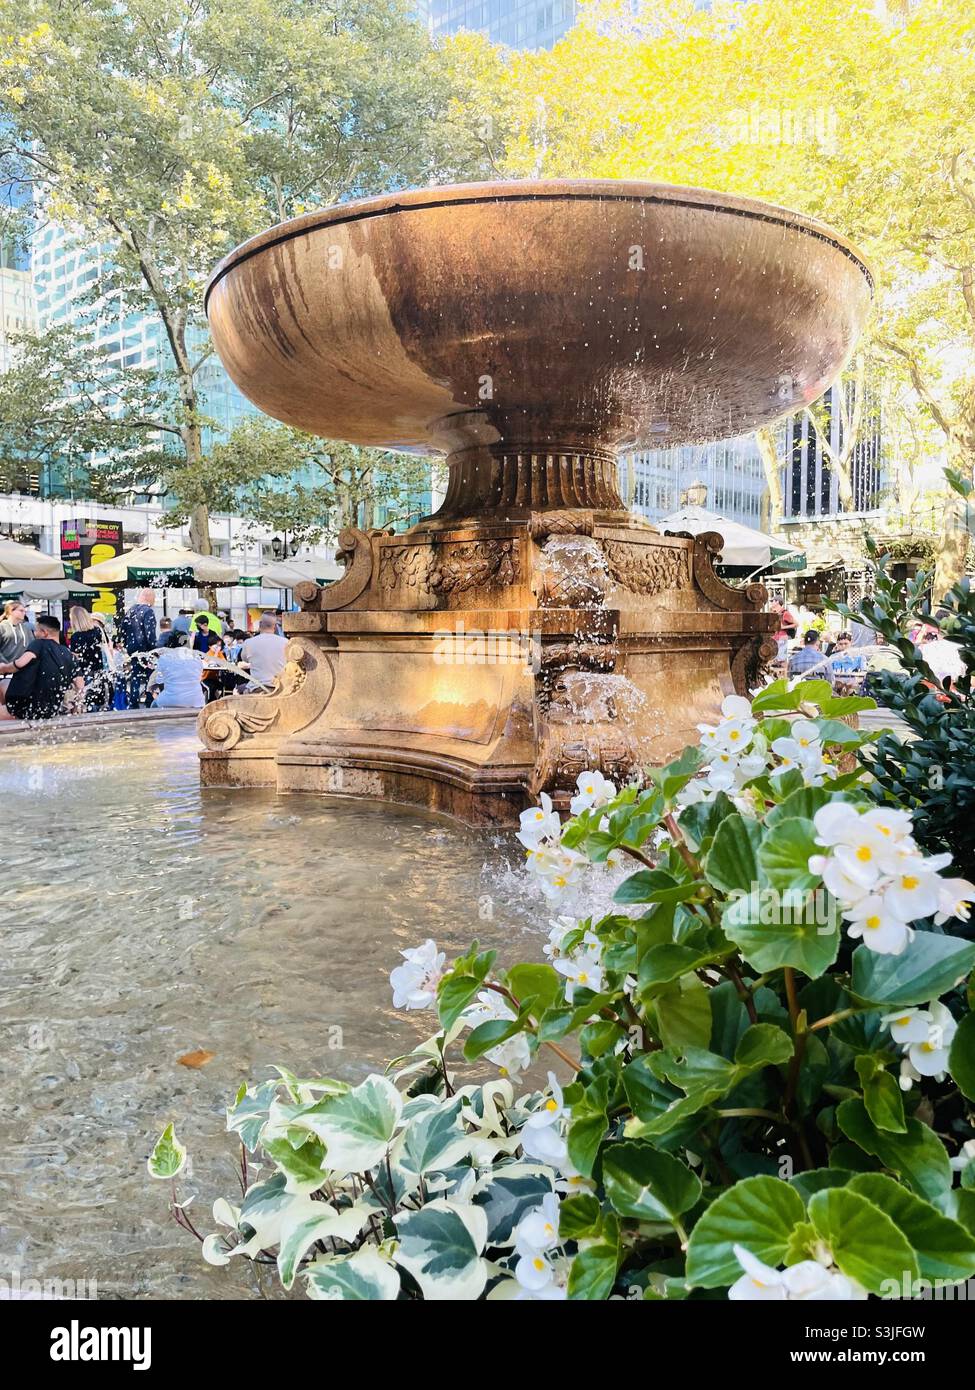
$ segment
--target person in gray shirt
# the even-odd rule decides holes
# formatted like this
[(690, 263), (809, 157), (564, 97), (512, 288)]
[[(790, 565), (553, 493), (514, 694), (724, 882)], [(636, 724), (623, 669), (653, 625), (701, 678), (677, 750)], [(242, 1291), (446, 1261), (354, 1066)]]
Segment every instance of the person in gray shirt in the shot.
[(12, 599), (5, 604), (3, 617), (0, 621), (0, 678), (0, 705), (5, 704), (5, 694), (9, 676), (13, 674), (15, 661), (26, 651), (28, 646), (33, 639), (33, 634), (27, 622), (26, 607), (22, 599)]

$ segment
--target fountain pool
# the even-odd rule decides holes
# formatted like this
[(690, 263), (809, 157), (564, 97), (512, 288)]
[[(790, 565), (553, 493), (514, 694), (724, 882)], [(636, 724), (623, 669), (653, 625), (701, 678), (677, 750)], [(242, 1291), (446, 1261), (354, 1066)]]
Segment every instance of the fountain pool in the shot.
[[(234, 1140), (223, 1132), (223, 1109), (242, 1079), (257, 1079), (275, 1062), (299, 1071), (359, 1079), (435, 1031), (434, 1015), (393, 1012), (387, 976), (403, 949), (432, 935), (449, 956), (477, 937), (512, 959), (539, 957), (549, 914), (523, 896), (505, 866), (519, 858), (512, 837), (477, 833), (409, 808), (266, 791), (200, 790), (195, 728), (171, 725), (0, 751), (0, 804), (4, 805), (4, 947), (0, 983), (5, 1103), (0, 1129), (0, 1274), (19, 1269), (22, 1278), (96, 1279), (99, 1297), (235, 1297), (252, 1292), (259, 1267), (219, 1272), (202, 1263), (196, 1243), (167, 1218), (165, 1185), (148, 1180), (144, 1159), (164, 1124), (174, 1118), (194, 1161), (192, 1215), (208, 1226), (210, 1201), (233, 1190)], [(177, 1059), (200, 1049), (215, 1054), (205, 1066), (189, 1069)]]

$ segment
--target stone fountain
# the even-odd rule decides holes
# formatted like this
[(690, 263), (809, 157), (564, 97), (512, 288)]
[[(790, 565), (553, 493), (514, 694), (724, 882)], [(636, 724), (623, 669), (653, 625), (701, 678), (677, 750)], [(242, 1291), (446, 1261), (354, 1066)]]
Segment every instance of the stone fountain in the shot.
[(441, 509), (404, 534), (347, 529), (338, 538), (346, 574), (331, 586), (299, 585), (301, 611), (286, 618), (288, 664), (270, 694), (230, 696), (200, 713), (204, 782), (388, 798), (445, 811), (472, 823), (510, 823), (541, 789), (563, 806), (580, 770), (595, 767), (616, 780), (697, 740), (696, 723), (713, 718), (722, 695), (744, 690), (772, 651), (762, 585), (731, 588), (714, 573), (720, 536), (665, 537), (627, 511), (617, 488), (618, 451), (710, 441), (764, 426), (820, 397), (847, 361), (870, 305), (871, 276), (857, 250), (826, 226), (774, 206), (708, 191), (638, 182), (534, 181), (429, 188), (332, 207), (277, 226), (241, 245), (216, 268), (206, 294), (215, 348), (234, 382), (261, 410), (304, 431), (366, 445), (446, 454), (449, 480)]

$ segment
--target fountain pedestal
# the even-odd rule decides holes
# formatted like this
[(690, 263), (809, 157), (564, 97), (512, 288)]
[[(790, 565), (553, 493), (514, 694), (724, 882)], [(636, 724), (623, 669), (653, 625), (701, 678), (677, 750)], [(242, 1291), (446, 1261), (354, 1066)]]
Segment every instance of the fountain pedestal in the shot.
[(302, 612), (286, 617), (289, 662), (273, 695), (230, 696), (200, 713), (203, 780), (216, 785), (274, 785), (281, 789), (384, 798), (418, 804), (479, 824), (513, 822), (530, 796), (546, 789), (564, 806), (581, 771), (594, 767), (619, 780), (697, 740), (696, 724), (711, 718), (722, 695), (746, 689), (748, 672), (775, 653), (761, 585), (735, 590), (715, 576), (712, 561), (721, 537), (667, 537), (627, 524), (627, 518), (578, 509), (533, 513), (528, 519), (392, 533), (347, 531), (340, 538), (348, 563), (345, 577), (329, 587), (301, 586)]
[(405, 534), (344, 531), (345, 577), (327, 588), (299, 586), (300, 612), (286, 618), (289, 663), (270, 695), (233, 696), (200, 714), (204, 781), (391, 798), (446, 811), (473, 823), (508, 823), (543, 789), (564, 805), (579, 772), (590, 767), (617, 779), (680, 750), (772, 651), (761, 586), (733, 590), (715, 576), (719, 537), (664, 537), (626, 513), (617, 489), (615, 460), (620, 451), (695, 443), (742, 434), (818, 399), (848, 359), (869, 306), (871, 277), (855, 249), (825, 226), (770, 205), (702, 190), (623, 181), (535, 181), (421, 189), (313, 212), (254, 237), (220, 263), (207, 289), (207, 308), (214, 344), (230, 376), (251, 400), (282, 422), (327, 438), (446, 454), (450, 477), (442, 509)]

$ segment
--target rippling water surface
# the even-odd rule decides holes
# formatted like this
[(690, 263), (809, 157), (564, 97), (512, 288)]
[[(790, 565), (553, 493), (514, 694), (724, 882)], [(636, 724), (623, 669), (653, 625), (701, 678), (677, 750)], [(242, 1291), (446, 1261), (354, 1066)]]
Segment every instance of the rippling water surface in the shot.
[[(434, 1031), (434, 1015), (393, 1012), (387, 977), (401, 950), (431, 935), (450, 954), (477, 938), (500, 949), (502, 960), (538, 957), (549, 914), (524, 900), (506, 869), (513, 843), (404, 808), (267, 792), (200, 790), (193, 728), (172, 726), (0, 751), (0, 796), (4, 828), (0, 994), (3, 1048), (0, 1118), (0, 1276), (97, 1280), (99, 1297), (241, 1297), (257, 1290), (252, 1269), (212, 1270), (201, 1261), (196, 1243), (166, 1216), (166, 1185), (148, 1180), (144, 1162), (155, 1137), (172, 1118), (193, 1159), (191, 1216), (208, 1229), (212, 1198), (234, 1193), (234, 1140), (223, 1132), (223, 1109), (241, 1080), (265, 1075), (270, 1064), (355, 1080)], [(199, 1048), (215, 1056), (196, 1071), (176, 1059)]]

